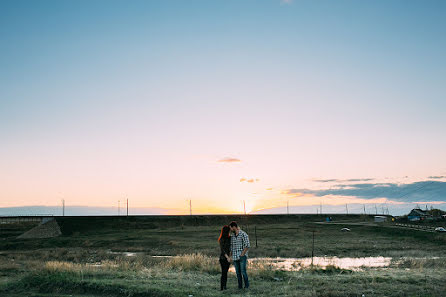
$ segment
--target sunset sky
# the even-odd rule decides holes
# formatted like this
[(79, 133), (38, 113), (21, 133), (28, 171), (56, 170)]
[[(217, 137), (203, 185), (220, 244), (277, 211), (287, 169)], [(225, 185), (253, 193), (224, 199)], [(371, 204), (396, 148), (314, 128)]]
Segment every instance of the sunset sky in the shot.
[(446, 1), (282, 1), (278, 0), (198, 1), (4, 1), (0, 2), (0, 208), (23, 206), (58, 206), (64, 198), (67, 206), (114, 207), (128, 197), (133, 208), (161, 208), (176, 214), (189, 213), (188, 199), (192, 199), (194, 213), (233, 213), (243, 211), (243, 199), (249, 212), (272, 208), (281, 213), (288, 200), (294, 212), (315, 212), (322, 202), (326, 210), (343, 211), (347, 202), (354, 211), (386, 205), (395, 213), (406, 213), (417, 204), (446, 208)]

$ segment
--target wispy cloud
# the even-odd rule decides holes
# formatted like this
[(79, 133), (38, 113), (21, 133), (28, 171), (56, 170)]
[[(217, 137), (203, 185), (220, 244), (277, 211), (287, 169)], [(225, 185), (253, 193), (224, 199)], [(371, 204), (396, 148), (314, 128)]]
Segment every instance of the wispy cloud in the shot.
[(260, 181), (259, 179), (249, 178), (250, 179), (246, 178), (242, 178), (241, 177), (240, 182), (245, 182), (252, 183)]
[(335, 179), (316, 179), (312, 181), (323, 183), (333, 182), (337, 182), (339, 180)]
[(443, 176), (430, 176), (427, 178), (432, 179), (442, 179), (446, 178), (446, 176), (442, 175)]
[(223, 158), (217, 161), (219, 162), (228, 163), (241, 162), (241, 160), (237, 158), (230, 157), (227, 157)]
[(313, 181), (322, 183), (337, 182), (358, 182), (371, 181), (375, 179), (371, 178), (355, 178), (353, 179), (314, 179)]
[(446, 182), (440, 181), (425, 180), (406, 184), (390, 183), (370, 183), (348, 184), (339, 184), (329, 189), (319, 189), (297, 188), (287, 189), (281, 192), (284, 194), (296, 197), (307, 195), (311, 195), (320, 197), (325, 196), (348, 196), (366, 199), (385, 198), (395, 201), (411, 202), (422, 201), (446, 201)]

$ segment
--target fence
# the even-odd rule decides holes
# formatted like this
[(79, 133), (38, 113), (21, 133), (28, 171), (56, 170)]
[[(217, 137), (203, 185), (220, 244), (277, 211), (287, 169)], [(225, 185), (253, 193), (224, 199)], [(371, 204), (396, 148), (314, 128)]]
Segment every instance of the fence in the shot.
[(404, 227), (405, 228), (418, 230), (430, 232), (435, 232), (435, 227), (423, 225), (408, 224), (396, 223), (395, 225), (400, 227)]
[(26, 222), (41, 222), (45, 220), (46, 219), (51, 218), (54, 216), (51, 214), (41, 214), (39, 215), (29, 215), (9, 216), (0, 216), (0, 224), (10, 224)]

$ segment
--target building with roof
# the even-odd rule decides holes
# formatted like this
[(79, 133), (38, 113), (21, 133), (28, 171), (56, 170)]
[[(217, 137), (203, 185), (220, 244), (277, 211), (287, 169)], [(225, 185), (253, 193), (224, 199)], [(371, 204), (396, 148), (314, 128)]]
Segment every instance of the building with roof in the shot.
[(408, 215), (408, 220), (411, 221), (420, 221), (432, 216), (430, 214), (427, 210), (423, 210), (419, 208), (414, 208), (416, 209), (412, 209), (410, 213)]

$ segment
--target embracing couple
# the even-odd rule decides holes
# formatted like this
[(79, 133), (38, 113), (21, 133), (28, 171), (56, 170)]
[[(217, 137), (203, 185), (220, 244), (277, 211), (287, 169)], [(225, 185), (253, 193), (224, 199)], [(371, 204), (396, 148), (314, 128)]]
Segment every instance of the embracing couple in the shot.
[(238, 227), (237, 223), (233, 221), (228, 225), (223, 226), (220, 236), (218, 240), (220, 245), (221, 254), (219, 259), (222, 271), (221, 280), (221, 291), (226, 289), (228, 271), (231, 263), (234, 264), (238, 282), (238, 288), (243, 289), (243, 280), (245, 285), (245, 289), (249, 289), (249, 282), (246, 268), (247, 264), (247, 254), (250, 247), (249, 237), (246, 232), (245, 232)]

